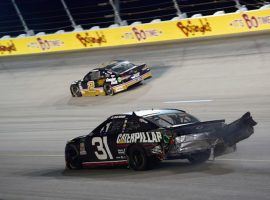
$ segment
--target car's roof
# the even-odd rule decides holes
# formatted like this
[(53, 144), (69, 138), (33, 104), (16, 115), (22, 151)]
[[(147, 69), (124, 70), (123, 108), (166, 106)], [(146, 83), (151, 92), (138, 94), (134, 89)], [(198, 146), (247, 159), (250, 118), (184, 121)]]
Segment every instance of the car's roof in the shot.
[(141, 117), (146, 117), (156, 115), (166, 114), (175, 113), (185, 113), (185, 111), (176, 109), (152, 109), (150, 110), (141, 110), (132, 112), (124, 113), (126, 115), (130, 115), (134, 114)]
[(113, 60), (111, 61), (100, 64), (102, 65), (98, 68), (101, 69), (110, 69), (114, 66), (119, 64), (122, 63), (126, 62), (127, 63), (131, 63), (129, 61), (125, 60)]

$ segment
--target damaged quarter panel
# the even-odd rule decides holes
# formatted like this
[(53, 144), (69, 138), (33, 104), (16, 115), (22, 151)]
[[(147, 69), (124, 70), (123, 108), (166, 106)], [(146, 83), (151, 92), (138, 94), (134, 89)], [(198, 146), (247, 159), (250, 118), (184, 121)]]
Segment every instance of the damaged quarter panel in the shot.
[(224, 125), (224, 120), (214, 120), (216, 121), (201, 122), (197, 122), (193, 124), (181, 125), (177, 125), (170, 128), (170, 130), (173, 134), (175, 138), (174, 143), (174, 144), (171, 148), (169, 155), (170, 156), (174, 155), (174, 156), (183, 154), (188, 153), (193, 153), (195, 152), (208, 150), (214, 147), (219, 141), (218, 136), (217, 138), (217, 133)]

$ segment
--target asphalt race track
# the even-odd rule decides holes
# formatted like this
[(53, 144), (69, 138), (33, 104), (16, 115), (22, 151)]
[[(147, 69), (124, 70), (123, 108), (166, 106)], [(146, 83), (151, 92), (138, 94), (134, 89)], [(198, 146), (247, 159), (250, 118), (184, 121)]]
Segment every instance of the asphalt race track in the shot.
[[(162, 200), (167, 199), (244, 200), (249, 199), (270, 200), (270, 96), (270, 37), (269, 32), (257, 35), (221, 38), (157, 45), (88, 51), (59, 54), (4, 58), (0, 58), (0, 199), (99, 199), (130, 200), (145, 199)], [(237, 152), (220, 157), (199, 166), (191, 166), (187, 161), (165, 161), (157, 168), (151, 171), (137, 172), (124, 168), (87, 169), (76, 171), (65, 170), (64, 161), (64, 147), (67, 140), (87, 133), (111, 114), (147, 108), (165, 108), (167, 107), (183, 109), (197, 116), (202, 120), (225, 119), (230, 123), (249, 110), (258, 124), (255, 128), (255, 134), (238, 145)], [(72, 98), (69, 91), (69, 86), (72, 81), (80, 78), (98, 63), (113, 59), (128, 59), (135, 62), (146, 62), (152, 69), (154, 77), (140, 86), (114, 96), (79, 98)]]

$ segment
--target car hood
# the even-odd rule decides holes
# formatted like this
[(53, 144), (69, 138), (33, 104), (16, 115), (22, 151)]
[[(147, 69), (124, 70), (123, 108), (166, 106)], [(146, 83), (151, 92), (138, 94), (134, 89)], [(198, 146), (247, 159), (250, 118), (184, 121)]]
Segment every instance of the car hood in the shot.
[(74, 81), (73, 80), (72, 84), (76, 84), (82, 82), (82, 79)]
[(68, 141), (67, 143), (76, 143), (81, 141), (85, 139), (87, 135), (83, 135), (83, 136), (76, 137)]

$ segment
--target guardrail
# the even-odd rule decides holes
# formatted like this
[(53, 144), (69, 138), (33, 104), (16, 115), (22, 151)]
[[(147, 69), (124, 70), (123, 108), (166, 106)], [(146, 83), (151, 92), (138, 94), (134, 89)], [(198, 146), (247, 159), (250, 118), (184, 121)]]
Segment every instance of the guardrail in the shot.
[(270, 30), (270, 9), (266, 9), (264, 10), (258, 10), (235, 13), (207, 16), (200, 16), (192, 18), (182, 19), (176, 18), (169, 21), (160, 21), (144, 24), (139, 24), (112, 28), (108, 28), (84, 31), (54, 34), (17, 38), (0, 39), (0, 56), (6, 56), (32, 54), (36, 54), (52, 52), (69, 51), (116, 46), (127, 45), (175, 40), (183, 40), (193, 38), (233, 34), (266, 30)]

